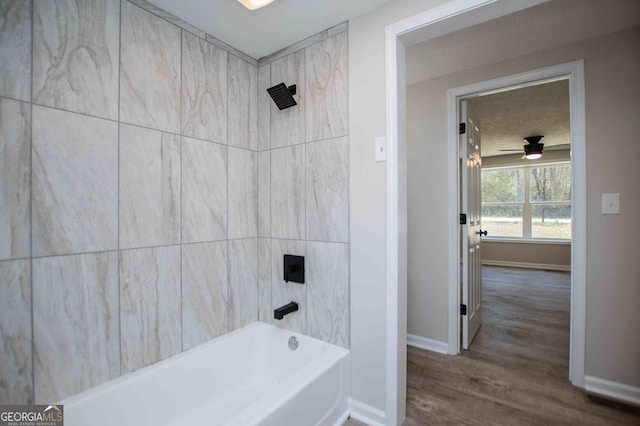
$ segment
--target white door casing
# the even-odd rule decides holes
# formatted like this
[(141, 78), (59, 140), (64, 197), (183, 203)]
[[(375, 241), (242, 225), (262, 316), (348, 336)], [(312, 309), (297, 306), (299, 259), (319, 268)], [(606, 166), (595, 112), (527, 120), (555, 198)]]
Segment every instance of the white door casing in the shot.
[(463, 100), (460, 103), (460, 123), (464, 125), (460, 132), (460, 156), (462, 160), (461, 175), (461, 200), (460, 213), (466, 215), (466, 224), (461, 225), (462, 239), (462, 297), (461, 304), (466, 308), (466, 312), (461, 312), (462, 330), (462, 348), (468, 350), (481, 325), (482, 289), (481, 258), (481, 189), (480, 185), (481, 173), (481, 133), (478, 124), (475, 120), (467, 102)]
[[(399, 374), (401, 367), (399, 360), (406, 351), (406, 335), (399, 332), (398, 322), (406, 321), (406, 304), (399, 300), (406, 295), (406, 278), (399, 275), (400, 266), (407, 261), (398, 255), (403, 241), (400, 237), (406, 230), (406, 205), (400, 201), (400, 194), (406, 191), (400, 178), (407, 165), (397, 153), (405, 151), (406, 143), (403, 124), (407, 119), (404, 102), (406, 66), (405, 42), (410, 45), (528, 8), (549, 0), (452, 0), (444, 4), (389, 25), (385, 29), (385, 55), (387, 155), (386, 171), (387, 251), (386, 255), (387, 281), (387, 336), (385, 424), (392, 426), (402, 423), (407, 374)], [(448, 154), (449, 168), (448, 176), (449, 210), (448, 227), (451, 245), (449, 249), (449, 319), (455, 311), (456, 319), (460, 301), (459, 265), (460, 261), (459, 219), (456, 213), (459, 208), (459, 178), (457, 132), (453, 130), (456, 123), (457, 97), (470, 94), (562, 75), (569, 76), (571, 111), (573, 204), (575, 208), (572, 219), (572, 292), (570, 378), (575, 386), (584, 387), (585, 350), (586, 268), (586, 184), (584, 62), (578, 61), (523, 73), (503, 80), (499, 79), (449, 91), (447, 98), (450, 129)], [(459, 353), (459, 321), (448, 320), (448, 341), (450, 354)]]

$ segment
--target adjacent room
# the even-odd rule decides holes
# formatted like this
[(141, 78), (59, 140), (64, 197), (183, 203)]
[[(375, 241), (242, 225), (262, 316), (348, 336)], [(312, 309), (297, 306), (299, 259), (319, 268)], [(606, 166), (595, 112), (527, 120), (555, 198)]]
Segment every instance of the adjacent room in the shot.
[(640, 170), (637, 166), (640, 100), (640, 0), (0, 0), (0, 423), (71, 426), (282, 425), (321, 426), (457, 424), (637, 424), (640, 417), (640, 315), (640, 263), (636, 259)]

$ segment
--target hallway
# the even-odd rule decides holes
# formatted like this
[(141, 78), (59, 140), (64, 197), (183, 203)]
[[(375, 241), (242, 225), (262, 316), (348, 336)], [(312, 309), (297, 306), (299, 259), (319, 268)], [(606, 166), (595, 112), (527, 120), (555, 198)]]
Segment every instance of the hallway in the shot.
[[(583, 391), (570, 385), (568, 378), (570, 290), (570, 273), (484, 266), (483, 271), (484, 311), (483, 324), (470, 349), (459, 356), (448, 356), (408, 346), (407, 411), (406, 426), (451, 424), (460, 425), (640, 425), (640, 409), (629, 412), (591, 403)], [(361, 424), (350, 419), (345, 425), (353, 426)]]
[(570, 385), (568, 378), (570, 291), (570, 273), (543, 271), (485, 266), (483, 270), (483, 324), (469, 351), (459, 356), (448, 356), (408, 347), (407, 425), (430, 424), (466, 424), (470, 425), (521, 424), (548, 425), (552, 424), (609, 425), (625, 425), (640, 424), (640, 416), (589, 402), (584, 392)]

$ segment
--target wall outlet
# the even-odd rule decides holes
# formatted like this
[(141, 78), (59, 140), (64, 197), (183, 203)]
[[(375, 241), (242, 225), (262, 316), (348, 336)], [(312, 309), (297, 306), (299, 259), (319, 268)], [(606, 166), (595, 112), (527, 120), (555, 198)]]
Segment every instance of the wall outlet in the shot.
[(619, 214), (620, 204), (619, 197), (619, 193), (606, 193), (602, 195), (602, 214)]
[(375, 139), (375, 161), (378, 162), (382, 162), (386, 161), (386, 137), (380, 137)]

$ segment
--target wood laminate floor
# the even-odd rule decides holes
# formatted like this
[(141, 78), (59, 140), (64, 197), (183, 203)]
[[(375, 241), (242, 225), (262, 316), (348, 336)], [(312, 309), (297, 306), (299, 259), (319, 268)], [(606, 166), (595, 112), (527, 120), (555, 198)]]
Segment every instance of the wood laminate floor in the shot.
[[(568, 380), (570, 285), (570, 273), (495, 267), (483, 267), (483, 324), (469, 351), (457, 356), (448, 356), (412, 347), (408, 347), (407, 412), (406, 426), (421, 425), (640, 425), (640, 410), (613, 408), (591, 402), (583, 391), (572, 386)], [(349, 418), (345, 426), (358, 426), (363, 424)]]

